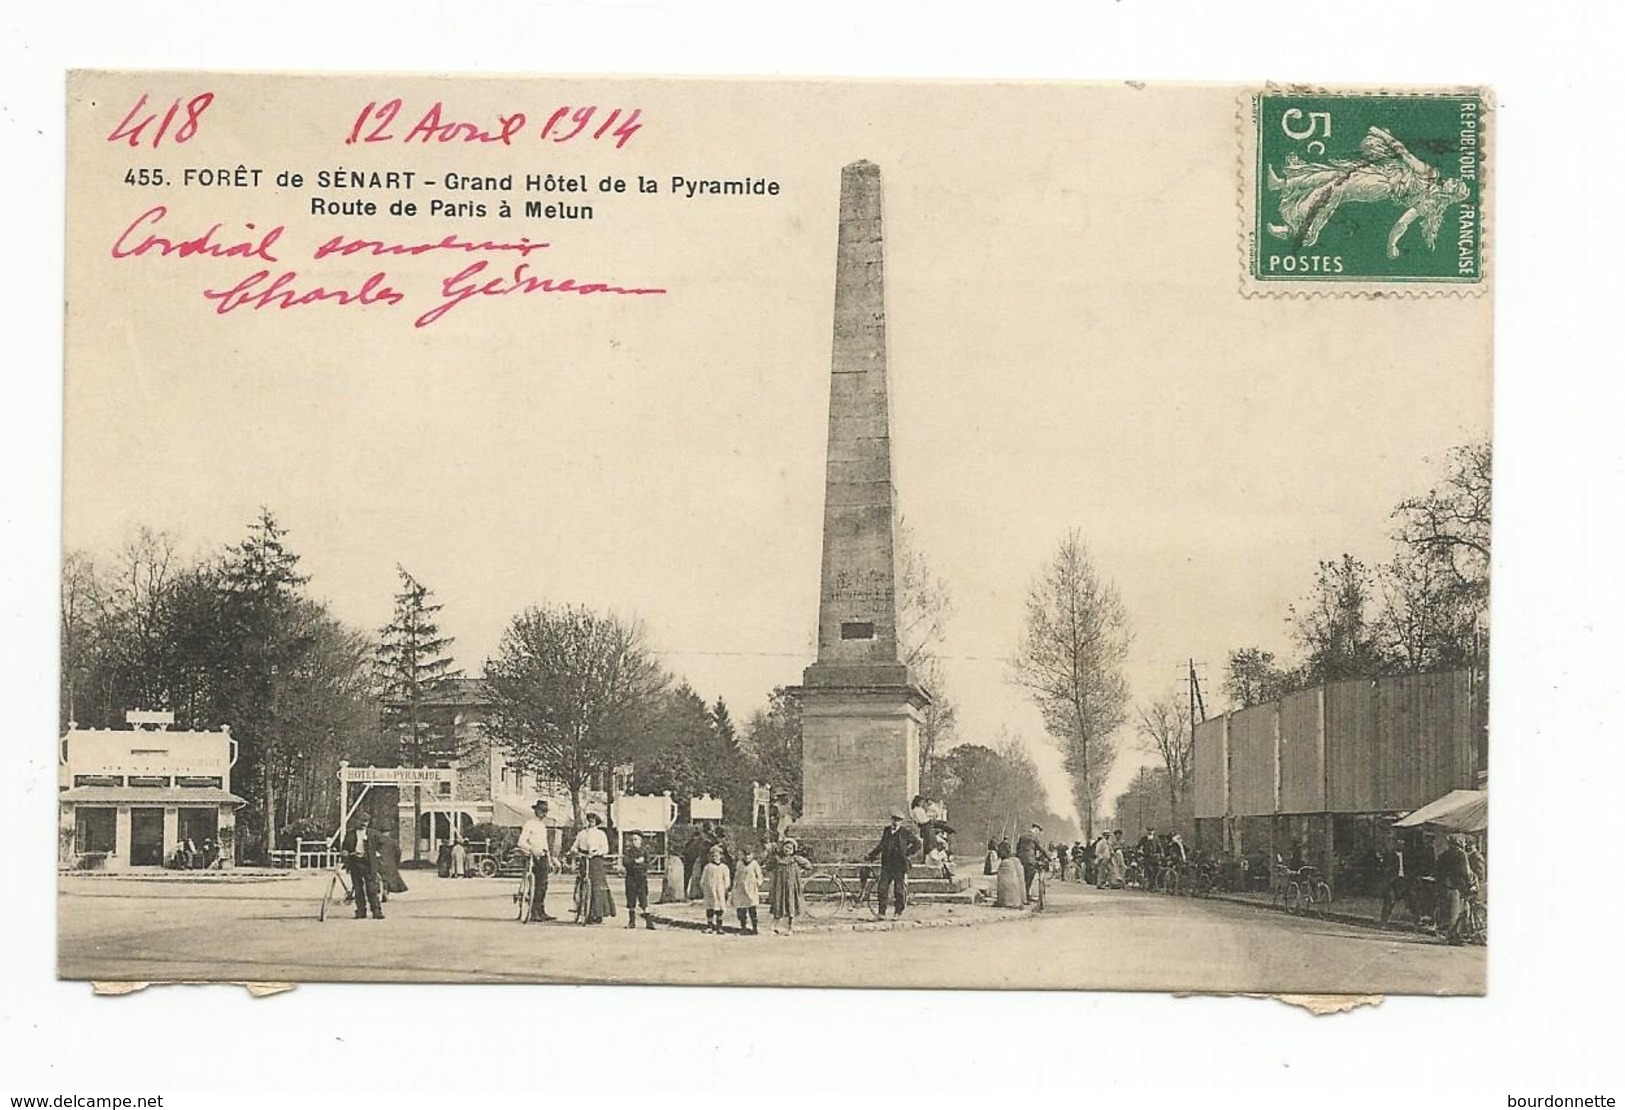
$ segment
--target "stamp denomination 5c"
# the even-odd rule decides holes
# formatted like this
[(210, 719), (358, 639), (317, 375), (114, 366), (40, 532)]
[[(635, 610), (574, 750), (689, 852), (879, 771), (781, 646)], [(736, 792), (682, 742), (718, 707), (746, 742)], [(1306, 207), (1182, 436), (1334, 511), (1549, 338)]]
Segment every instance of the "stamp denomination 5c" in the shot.
[(1487, 195), (1486, 98), (1484, 90), (1367, 94), (1281, 90), (1252, 95), (1242, 109), (1240, 124), (1245, 289), (1253, 294), (1314, 291), (1329, 293), (1391, 292), (1473, 294), (1486, 287), (1485, 215)]

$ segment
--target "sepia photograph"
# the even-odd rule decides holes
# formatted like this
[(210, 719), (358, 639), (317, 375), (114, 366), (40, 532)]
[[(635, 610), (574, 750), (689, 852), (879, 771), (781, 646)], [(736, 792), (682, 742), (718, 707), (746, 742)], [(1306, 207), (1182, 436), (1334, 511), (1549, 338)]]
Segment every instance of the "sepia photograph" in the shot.
[(621, 984), (1477, 995), (1488, 989), (1493, 100), (1480, 88), (499, 78), (76, 71), (69, 81), (56, 971), (65, 980)]

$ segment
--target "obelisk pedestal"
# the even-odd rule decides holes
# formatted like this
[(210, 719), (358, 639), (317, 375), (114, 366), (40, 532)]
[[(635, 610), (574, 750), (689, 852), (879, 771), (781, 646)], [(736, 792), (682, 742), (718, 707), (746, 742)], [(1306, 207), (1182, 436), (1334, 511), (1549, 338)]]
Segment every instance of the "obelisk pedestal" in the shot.
[(818, 650), (798, 689), (803, 731), (803, 806), (796, 833), (821, 861), (853, 860), (873, 845), (892, 812), (906, 809), (918, 786), (919, 728), (929, 695), (915, 683), (898, 650), (895, 531), (896, 507), (891, 461), (884, 279), (884, 244), (880, 172), (874, 164), (862, 160), (843, 168), (836, 270)]

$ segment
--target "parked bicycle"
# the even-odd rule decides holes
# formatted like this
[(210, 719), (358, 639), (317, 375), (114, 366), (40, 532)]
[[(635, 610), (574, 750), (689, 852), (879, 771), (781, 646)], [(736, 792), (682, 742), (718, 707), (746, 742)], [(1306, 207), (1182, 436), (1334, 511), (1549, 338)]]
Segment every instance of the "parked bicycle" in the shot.
[(1316, 912), (1323, 913), (1330, 907), (1333, 897), (1330, 886), (1321, 875), (1318, 868), (1310, 864), (1296, 869), (1277, 863), (1277, 880), (1272, 895), (1272, 905), (1292, 913)]

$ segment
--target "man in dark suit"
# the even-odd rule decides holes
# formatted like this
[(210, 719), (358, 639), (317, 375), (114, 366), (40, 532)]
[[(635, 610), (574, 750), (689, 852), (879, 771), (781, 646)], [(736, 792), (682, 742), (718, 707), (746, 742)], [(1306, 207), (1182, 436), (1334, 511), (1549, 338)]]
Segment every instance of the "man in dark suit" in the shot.
[(905, 907), (910, 858), (918, 849), (919, 841), (912, 828), (904, 826), (905, 817), (899, 810), (891, 814), (890, 825), (882, 832), (879, 842), (865, 857), (869, 861), (880, 860), (880, 871), (878, 893), (880, 919), (885, 919), (888, 891), (890, 887), (897, 917), (900, 917)]
[(346, 833), (341, 845), (345, 866), (351, 877), (355, 907), (355, 918), (366, 919), (369, 908), (374, 919), (383, 919), (379, 890), (379, 876), (381, 849), (378, 836), (370, 828), (370, 814), (364, 810), (357, 814), (355, 827)]
[(1037, 871), (1040, 856), (1043, 850), (1039, 838), (1043, 828), (1039, 824), (1033, 823), (1027, 832), (1017, 839), (1015, 852), (1023, 867), (1026, 897), (1030, 899), (1034, 880)]

